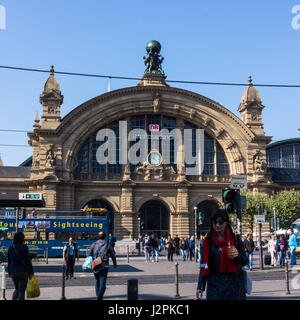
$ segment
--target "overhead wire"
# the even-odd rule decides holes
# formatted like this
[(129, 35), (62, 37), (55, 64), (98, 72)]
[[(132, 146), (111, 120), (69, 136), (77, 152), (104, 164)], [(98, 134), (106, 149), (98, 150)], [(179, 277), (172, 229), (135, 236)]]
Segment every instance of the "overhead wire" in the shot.
[[(81, 73), (75, 72), (57, 71), (55, 69), (54, 73), (57, 74), (75, 76), (92, 77), (112, 79), (125, 80), (142, 80), (142, 78), (138, 77), (117, 76), (111, 75), (103, 75), (97, 74)], [(221, 82), (195, 81), (187, 80), (166, 80), (164, 81), (171, 83), (195, 84), (204, 85), (212, 85), (235, 86), (248, 86), (248, 83), (243, 83)], [(46, 73), (50, 73), (49, 70), (30, 68), (19, 67), (9, 66), (5, 66), (1, 65), (0, 68), (5, 69), (34, 72)], [(260, 87), (265, 87), (286, 88), (300, 88), (300, 84), (265, 84), (255, 83), (255, 86)]]

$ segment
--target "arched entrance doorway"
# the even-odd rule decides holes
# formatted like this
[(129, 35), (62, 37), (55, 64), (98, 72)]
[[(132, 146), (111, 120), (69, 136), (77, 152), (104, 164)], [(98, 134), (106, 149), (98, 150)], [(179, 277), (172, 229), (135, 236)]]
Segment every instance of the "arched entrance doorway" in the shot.
[(169, 230), (170, 216), (168, 208), (161, 202), (156, 200), (150, 200), (143, 204), (139, 212), (140, 222), (140, 231), (142, 235), (146, 233), (150, 234), (154, 233), (158, 237), (166, 236), (169, 234)]
[(197, 211), (198, 215), (197, 224), (197, 237), (201, 236), (200, 235), (200, 234), (204, 234), (210, 230), (210, 220), (212, 216), (216, 211), (219, 207), (217, 203), (213, 201), (205, 200), (197, 205)]
[(109, 233), (110, 231), (113, 235), (114, 233), (114, 211), (112, 205), (107, 201), (100, 199), (95, 199), (90, 201), (83, 206), (83, 209), (88, 208), (106, 208), (109, 215)]

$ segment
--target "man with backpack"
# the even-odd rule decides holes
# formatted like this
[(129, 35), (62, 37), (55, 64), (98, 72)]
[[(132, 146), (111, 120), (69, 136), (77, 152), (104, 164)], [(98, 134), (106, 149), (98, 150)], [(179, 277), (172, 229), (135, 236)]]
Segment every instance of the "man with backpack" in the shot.
[(109, 265), (109, 256), (112, 259), (114, 268), (115, 270), (117, 267), (117, 263), (114, 249), (112, 247), (109, 243), (106, 242), (106, 232), (99, 232), (99, 240), (93, 243), (90, 249), (89, 256), (93, 256), (93, 267), (92, 267), (94, 275), (95, 281), (95, 288), (97, 300), (102, 300), (106, 289), (106, 282), (108, 273)]

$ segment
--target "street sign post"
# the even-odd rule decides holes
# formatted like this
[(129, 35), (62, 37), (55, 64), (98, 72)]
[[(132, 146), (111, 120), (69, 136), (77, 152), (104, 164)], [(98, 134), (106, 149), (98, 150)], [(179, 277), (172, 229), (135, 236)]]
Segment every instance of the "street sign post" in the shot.
[(245, 175), (232, 175), (231, 178), (231, 183), (230, 188), (233, 189), (242, 189), (247, 190), (247, 176)]
[(257, 223), (261, 223), (259, 224), (264, 223), (265, 223), (265, 216), (263, 215), (254, 215), (254, 222)]

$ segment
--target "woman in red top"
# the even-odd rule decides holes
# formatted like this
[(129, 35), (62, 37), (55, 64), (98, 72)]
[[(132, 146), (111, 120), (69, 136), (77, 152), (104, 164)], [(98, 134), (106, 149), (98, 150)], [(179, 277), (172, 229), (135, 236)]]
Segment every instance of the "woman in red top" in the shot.
[(204, 241), (203, 253), (196, 295), (198, 299), (203, 297), (202, 296), (206, 286), (207, 290), (206, 296), (207, 300), (239, 300), (246, 299), (246, 293), (242, 268), (244, 266), (248, 263), (248, 259), (245, 253), (243, 242), (241, 241), (240, 236), (234, 234), (231, 228), (228, 215), (225, 210), (218, 209), (212, 217), (211, 222), (211, 228)]

